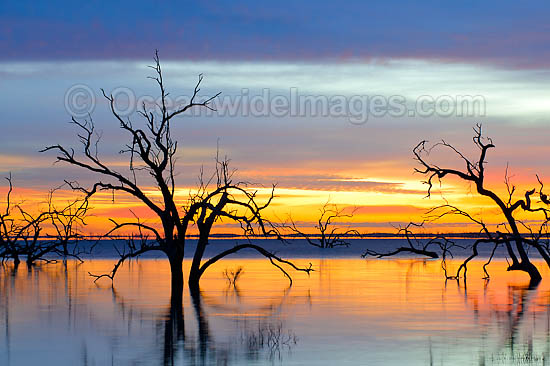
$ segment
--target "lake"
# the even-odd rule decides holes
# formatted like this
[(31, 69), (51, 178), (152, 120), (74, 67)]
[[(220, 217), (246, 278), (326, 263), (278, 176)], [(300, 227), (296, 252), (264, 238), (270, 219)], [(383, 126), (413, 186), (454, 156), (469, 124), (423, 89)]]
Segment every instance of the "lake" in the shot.
[[(113, 288), (107, 279), (94, 283), (88, 272), (97, 273), (108, 272), (114, 259), (93, 259), (80, 264), (74, 261), (37, 266), (31, 269), (22, 264), (15, 272), (11, 264), (4, 264), (0, 278), (0, 365), (358, 365), (484, 365), (547, 364), (550, 355), (550, 272), (538, 261), (544, 280), (537, 289), (528, 289), (528, 277), (523, 273), (507, 272), (505, 259), (497, 259), (489, 266), (491, 281), (482, 280), (481, 261), (473, 261), (469, 267), (467, 287), (463, 282), (445, 281), (439, 261), (407, 258), (386, 260), (333, 257), (310, 259), (299, 257), (294, 260), (301, 265), (312, 263), (316, 271), (310, 274), (291, 272), (295, 283), (289, 289), (287, 279), (265, 259), (249, 257), (228, 259), (214, 265), (201, 281), (202, 297), (193, 299), (185, 292), (183, 307), (171, 304), (169, 266), (166, 260), (153, 258), (134, 261), (121, 268)], [(244, 273), (234, 286), (229, 285), (222, 271), (244, 267)]]

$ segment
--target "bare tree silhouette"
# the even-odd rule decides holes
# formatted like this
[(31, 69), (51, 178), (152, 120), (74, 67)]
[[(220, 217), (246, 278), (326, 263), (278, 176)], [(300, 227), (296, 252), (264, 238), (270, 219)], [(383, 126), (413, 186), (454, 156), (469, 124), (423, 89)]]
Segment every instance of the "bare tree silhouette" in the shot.
[[(507, 269), (511, 271), (516, 270), (528, 273), (533, 286), (539, 283), (541, 279), (540, 273), (536, 266), (531, 262), (529, 255), (529, 248), (535, 249), (550, 267), (550, 238), (548, 228), (548, 224), (550, 220), (550, 211), (546, 206), (550, 203), (547, 196), (543, 191), (544, 185), (538, 176), (540, 204), (536, 205), (532, 199), (537, 189), (532, 189), (525, 192), (522, 199), (513, 199), (517, 189), (510, 181), (507, 168), (505, 175), (505, 182), (507, 190), (506, 196), (502, 197), (494, 190), (488, 187), (485, 181), (486, 158), (489, 150), (495, 147), (491, 139), (483, 136), (482, 128), (479, 123), (474, 129), (473, 143), (480, 151), (477, 160), (471, 160), (456, 148), (444, 140), (431, 146), (427, 146), (427, 141), (421, 141), (413, 150), (415, 160), (422, 166), (414, 170), (427, 177), (427, 197), (430, 197), (432, 188), (435, 180), (442, 182), (449, 177), (455, 177), (472, 184), (479, 196), (487, 198), (495, 204), (504, 220), (493, 230), (481, 219), (451, 204), (447, 204), (435, 207), (428, 211), (426, 217), (428, 222), (433, 222), (452, 215), (458, 215), (477, 225), (481, 236), (470, 247), (471, 253), (460, 265), (454, 278), (459, 278), (462, 274), (466, 280), (468, 262), (479, 255), (478, 249), (479, 245), (490, 245), (492, 249), (489, 257), (483, 268), (488, 279), (489, 276), (486, 267), (492, 260), (496, 250), (500, 247), (504, 247), (511, 261)], [(457, 155), (465, 166), (464, 170), (449, 168), (442, 168), (426, 159), (436, 148), (443, 148)], [(423, 247), (409, 241), (411, 249), (409, 251), (434, 257), (433, 253), (427, 253), (425, 244)], [(367, 251), (364, 255), (382, 256), (396, 254), (400, 251), (385, 253), (379, 253), (372, 251)], [(530, 221), (518, 219), (519, 214), (531, 214)]]
[(320, 210), (320, 215), (317, 223), (314, 227), (316, 231), (315, 234), (309, 234), (298, 228), (295, 221), (290, 217), (290, 224), (284, 224), (283, 226), (291, 231), (295, 234), (305, 239), (310, 245), (322, 248), (333, 248), (339, 246), (343, 246), (347, 247), (351, 243), (346, 239), (350, 236), (354, 236), (361, 237), (361, 235), (356, 229), (343, 229), (335, 225), (334, 220), (346, 218), (352, 218), (356, 210), (355, 209), (349, 213), (345, 213), (343, 209), (339, 209), (338, 206), (327, 201)]
[[(439, 258), (437, 248), (444, 250), (448, 242), (448, 238), (440, 237), (431, 238), (427, 240), (423, 240), (414, 233), (411, 228), (414, 227), (422, 227), (423, 224), (408, 223), (404, 228), (398, 228), (398, 234), (402, 234), (406, 239), (408, 246), (399, 247), (392, 251), (384, 253), (377, 252), (369, 248), (361, 257), (372, 256), (379, 258), (396, 255), (400, 253), (408, 253), (426, 256), (434, 259)], [(434, 247), (436, 248), (430, 251), (430, 247)]]
[(27, 264), (31, 265), (37, 261), (55, 261), (54, 257), (60, 257), (64, 259), (71, 257), (81, 260), (77, 244), (81, 238), (80, 229), (84, 224), (84, 219), (88, 209), (88, 200), (78, 198), (59, 208), (54, 202), (54, 194), (57, 189), (51, 190), (48, 195), (46, 208), (36, 207), (31, 211), (22, 203), (14, 203), (12, 197), (14, 189), (11, 175), (6, 178), (8, 185), (8, 190), (6, 194), (5, 207), (0, 216), (0, 257), (2, 261), (12, 259), (15, 265), (19, 265), (21, 256), (25, 256)]
[(235, 270), (226, 268), (222, 273), (224, 277), (228, 282), (228, 286), (234, 288), (237, 292), (237, 282), (238, 280), (244, 272), (243, 268), (242, 266), (238, 266)]
[[(250, 243), (238, 245), (201, 263), (213, 224), (223, 219), (240, 223), (246, 235), (253, 233), (268, 234), (274, 232), (262, 216), (262, 212), (271, 202), (273, 195), (263, 204), (258, 204), (256, 192), (242, 182), (233, 182), (227, 160), (216, 160), (216, 172), (212, 179), (205, 180), (200, 178), (198, 193), (191, 195), (187, 204), (182, 208), (176, 203), (175, 190), (175, 157), (178, 146), (171, 133), (171, 123), (174, 118), (194, 108), (214, 109), (211, 103), (220, 93), (199, 101), (198, 95), (203, 76), (199, 75), (198, 81), (194, 88), (192, 96), (187, 104), (170, 109), (159, 57), (156, 51), (152, 68), (156, 74), (149, 78), (155, 81), (160, 90), (159, 115), (155, 114), (144, 102), (138, 114), (145, 120), (145, 128), (136, 127), (130, 119), (120, 115), (115, 108), (115, 98), (111, 95), (103, 94), (110, 106), (111, 113), (119, 123), (121, 129), (129, 134), (130, 141), (120, 152), (128, 157), (128, 167), (124, 174), (101, 159), (97, 150), (100, 136), (96, 131), (91, 117), (81, 122), (72, 117), (72, 122), (79, 130), (78, 136), (83, 148), (83, 156), (77, 156), (74, 150), (60, 145), (47, 146), (43, 151), (56, 151), (58, 160), (81, 168), (107, 180), (98, 179), (91, 188), (85, 188), (76, 182), (67, 182), (74, 190), (84, 192), (89, 198), (100, 191), (121, 192), (138, 199), (160, 219), (162, 227), (158, 228), (143, 222), (138, 218), (133, 222), (117, 222), (111, 219), (114, 225), (108, 236), (123, 228), (136, 228), (140, 239), (137, 245), (132, 240), (125, 250), (120, 252), (120, 258), (109, 274), (95, 275), (96, 279), (106, 277), (113, 280), (119, 267), (127, 260), (150, 251), (163, 251), (169, 259), (172, 276), (171, 280), (173, 295), (183, 292), (183, 271), (182, 266), (187, 231), (190, 225), (197, 224), (200, 236), (189, 277), (189, 286), (197, 291), (200, 277), (208, 267), (219, 259), (243, 249), (255, 249), (288, 275), (276, 261), (309, 273), (311, 268), (302, 269), (278, 257), (259, 246)], [(161, 200), (147, 191), (140, 176), (147, 172), (161, 195)], [(213, 179), (217, 185), (210, 189)]]
[[(302, 268), (253, 243), (249, 240), (245, 243), (237, 245), (219, 253), (207, 260), (203, 261), (203, 257), (211, 235), (211, 231), (215, 222), (224, 219), (239, 223), (244, 234), (247, 238), (259, 235), (273, 236), (282, 241), (283, 239), (274, 225), (263, 217), (262, 212), (267, 208), (274, 198), (274, 186), (272, 186), (270, 196), (262, 205), (257, 202), (257, 192), (246, 188), (249, 184), (245, 182), (233, 182), (234, 171), (229, 170), (227, 159), (221, 160), (216, 157), (216, 173), (206, 181), (201, 174), (199, 181), (199, 192), (191, 197), (187, 212), (191, 211), (196, 206), (196, 215), (195, 222), (199, 231), (199, 238), (192, 262), (189, 275), (189, 285), (191, 290), (197, 292), (200, 279), (208, 267), (225, 257), (241, 250), (248, 249), (254, 250), (265, 257), (288, 278), (292, 285), (292, 278), (282, 266), (286, 265), (297, 271), (302, 271), (308, 273), (312, 270), (310, 262), (309, 267)], [(215, 186), (211, 191), (209, 187), (215, 179)]]

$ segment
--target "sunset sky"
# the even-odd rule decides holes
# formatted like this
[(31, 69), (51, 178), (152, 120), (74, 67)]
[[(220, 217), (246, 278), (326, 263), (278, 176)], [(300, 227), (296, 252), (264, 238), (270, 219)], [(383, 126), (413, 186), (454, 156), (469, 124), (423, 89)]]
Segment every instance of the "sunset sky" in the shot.
[[(218, 114), (186, 115), (174, 121), (172, 135), (179, 141), (178, 192), (182, 202), (196, 183), (201, 165), (211, 171), (217, 147), (230, 158), (239, 180), (249, 181), (265, 195), (273, 182), (278, 185), (269, 216), (274, 219), (291, 217), (305, 227), (311, 226), (324, 202), (357, 209), (352, 225), (364, 232), (393, 231), (393, 226), (421, 220), (423, 211), (446, 200), (492, 223), (501, 222), (492, 205), (478, 198), (469, 185), (450, 179), (427, 200), (421, 174), (413, 174), (412, 148), (420, 141), (446, 139), (474, 160), (479, 154), (471, 139), (473, 126), (480, 122), (496, 146), (488, 155), (488, 184), (503, 194), (506, 165), (519, 192), (537, 187), (535, 173), (550, 183), (548, 128), (550, 121), (550, 3), (541, 1), (527, 3), (494, 1), (449, 3), (445, 10), (432, 5), (436, 2), (388, 1), (368, 5), (363, 2), (275, 2), (270, 5), (251, 1), (198, 2), (194, 3), (126, 1), (106, 5), (93, 1), (82, 3), (0, 2), (0, 137), (0, 176), (12, 174), (17, 199), (36, 206), (43, 202), (48, 190), (62, 184), (64, 179), (92, 183), (94, 178), (84, 171), (61, 164), (53, 165), (55, 154), (37, 152), (48, 145), (60, 143), (78, 148), (75, 128), (68, 124), (72, 112), (84, 117), (89, 111), (102, 135), (101, 158), (120, 167), (126, 161), (117, 154), (127, 140), (112, 117), (99, 89), (137, 98), (159, 97), (154, 83), (148, 78), (155, 49), (159, 50), (166, 86), (172, 97), (190, 97), (199, 73), (205, 74), (200, 95), (220, 94)], [(95, 198), (88, 231), (97, 233), (108, 228), (107, 217), (132, 218), (129, 208), (142, 217), (152, 217), (146, 209), (120, 194), (113, 203), (109, 194)], [(347, 115), (306, 109), (291, 113), (256, 110), (264, 101), (285, 100), (292, 104), (293, 96), (346, 101)], [(477, 114), (440, 111), (421, 116), (416, 106), (426, 96), (435, 100), (455, 100), (469, 95), (484, 102)], [(407, 112), (402, 115), (368, 115), (361, 103), (375, 96), (386, 99), (396, 95), (406, 101)], [(473, 227), (451, 220), (433, 226), (432, 230), (471, 231)], [(458, 159), (434, 153), (433, 161), (462, 168)], [(121, 107), (136, 124), (139, 120), (132, 108), (132, 99), (123, 99)], [(79, 99), (78, 91), (91, 91), (91, 98)], [(66, 200), (72, 193), (60, 192), (58, 200)], [(232, 231), (222, 224), (217, 231)]]

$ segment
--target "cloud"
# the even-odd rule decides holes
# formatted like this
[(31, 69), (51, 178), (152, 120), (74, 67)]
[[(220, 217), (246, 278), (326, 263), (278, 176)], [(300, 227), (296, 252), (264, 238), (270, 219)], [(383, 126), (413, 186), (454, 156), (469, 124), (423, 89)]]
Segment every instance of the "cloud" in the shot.
[(349, 2), (345, 7), (331, 1), (317, 1), (314, 7), (307, 3), (285, 1), (277, 4), (257, 3), (252, 0), (194, 4), (190, 6), (180, 2), (149, 3), (144, 1), (120, 1), (111, 5), (108, 12), (94, 1), (85, 5), (57, 0), (43, 4), (27, 1), (2, 3), (0, 11), (2, 58), (14, 60), (31, 59), (141, 59), (148, 58), (152, 48), (159, 48), (168, 57), (174, 59), (255, 60), (306, 60), (321, 59), (330, 60), (406, 58), (505, 63), (522, 67), (549, 65), (548, 30), (546, 15), (550, 7), (546, 2), (508, 3), (489, 1), (481, 3), (461, 2), (439, 6), (431, 2), (393, 1), (379, 3)]
[[(199, 72), (205, 71), (204, 94), (220, 92), (233, 97), (244, 88), (257, 94), (264, 86), (277, 93), (287, 93), (289, 87), (296, 87), (313, 95), (351, 95), (358, 93), (405, 94), (408, 98), (427, 93), (482, 93), (488, 100), (488, 115), (482, 119), (465, 117), (371, 118), (363, 125), (353, 125), (345, 118), (302, 116), (187, 116), (174, 120), (171, 131), (179, 143), (176, 184), (186, 197), (189, 187), (195, 187), (201, 166), (208, 172), (212, 172), (216, 150), (232, 159), (230, 166), (238, 169), (235, 178), (266, 187), (278, 183), (272, 209), (282, 216), (289, 213), (310, 221), (328, 197), (341, 206), (368, 206), (359, 215), (364, 222), (400, 222), (419, 217), (412, 207), (430, 207), (439, 197), (434, 190), (434, 200), (423, 200), (426, 187), (420, 183), (422, 176), (413, 172), (416, 165), (410, 150), (421, 140), (437, 141), (443, 137), (469, 156), (476, 157), (478, 152), (471, 140), (473, 124), (481, 121), (497, 147), (488, 154), (488, 183), (501, 189), (504, 171), (508, 162), (518, 187), (535, 182), (534, 172), (546, 178), (550, 173), (544, 159), (550, 151), (547, 142), (547, 113), (548, 105), (540, 101), (550, 96), (550, 75), (545, 70), (517, 70), (467, 64), (449, 64), (415, 60), (395, 60), (382, 63), (228, 62), (167, 62), (164, 68), (168, 90), (173, 96), (189, 93)], [(56, 155), (37, 153), (44, 146), (59, 143), (79, 149), (75, 127), (67, 124), (70, 116), (64, 108), (64, 94), (74, 83), (83, 83), (96, 92), (96, 107), (92, 115), (102, 139), (99, 148), (102, 159), (121, 171), (125, 170), (126, 158), (118, 155), (128, 138), (109, 113), (106, 103), (98, 94), (101, 86), (108, 91), (123, 86), (133, 90), (139, 95), (158, 95), (153, 82), (147, 79), (147, 62), (130, 61), (28, 62), (5, 62), (0, 65), (6, 75), (0, 95), (3, 111), (0, 121), (3, 140), (0, 149), (0, 171), (5, 175), (12, 171), (17, 186), (44, 190), (61, 185), (63, 179), (76, 180), (87, 186), (98, 178), (78, 168), (53, 163)], [(447, 180), (443, 188), (446, 197), (470, 209), (477, 209), (481, 201), (470, 198), (467, 184)], [(463, 167), (457, 157), (433, 152), (432, 159), (440, 164)], [(112, 215), (127, 216), (131, 202), (119, 201), (122, 207)], [(106, 201), (99, 203), (106, 213), (111, 210)], [(141, 123), (137, 115), (131, 115), (134, 125)], [(486, 202), (481, 202), (485, 211), (488, 206)], [(143, 185), (152, 185), (146, 178)]]
[(352, 178), (333, 175), (309, 175), (305, 174), (299, 175), (271, 175), (264, 176), (257, 174), (250, 175), (250, 172), (242, 172), (237, 176), (242, 180), (254, 183), (256, 185), (270, 186), (272, 184), (276, 184), (277, 188), (309, 190), (334, 191), (353, 191), (391, 193), (421, 194), (426, 192), (421, 190), (409, 189), (405, 188), (405, 183), (399, 182), (390, 182)]

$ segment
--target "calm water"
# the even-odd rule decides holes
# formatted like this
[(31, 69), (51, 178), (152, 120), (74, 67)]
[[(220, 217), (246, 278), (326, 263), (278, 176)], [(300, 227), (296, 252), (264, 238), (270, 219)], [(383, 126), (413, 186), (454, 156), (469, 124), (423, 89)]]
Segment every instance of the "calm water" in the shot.
[[(10, 266), (3, 267), (0, 277), (0, 365), (225, 365), (431, 365), (452, 364), (469, 365), (546, 364), (550, 353), (550, 273), (540, 264), (545, 279), (535, 291), (527, 289), (527, 278), (521, 273), (506, 273), (504, 263), (496, 261), (491, 267), (492, 279), (488, 282), (481, 280), (480, 262), (470, 265), (468, 287), (443, 279), (439, 262), (411, 260), (318, 259), (312, 261), (316, 272), (311, 275), (294, 274), (294, 287), (288, 290), (285, 278), (265, 260), (249, 258), (224, 261), (208, 272), (202, 283), (202, 297), (193, 301), (186, 291), (183, 309), (170, 305), (169, 270), (167, 261), (156, 259), (139, 260), (122, 268), (113, 290), (107, 280), (94, 285), (87, 272), (103, 272), (110, 268), (113, 260), (93, 260), (80, 265), (75, 263), (47, 265), (29, 270), (22, 264), (16, 273)], [(236, 288), (228, 285), (221, 272), (226, 268), (233, 269), (243, 265), (245, 271)], [(309, 260), (297, 259), (298, 263), (307, 264)]]

